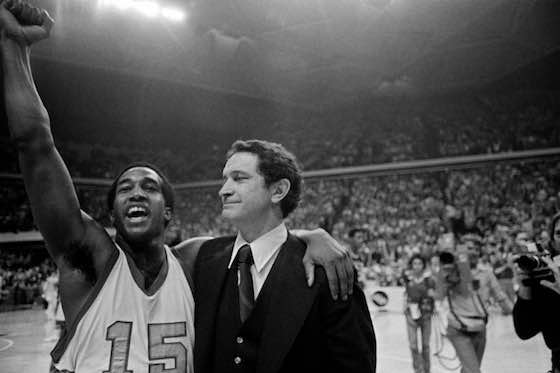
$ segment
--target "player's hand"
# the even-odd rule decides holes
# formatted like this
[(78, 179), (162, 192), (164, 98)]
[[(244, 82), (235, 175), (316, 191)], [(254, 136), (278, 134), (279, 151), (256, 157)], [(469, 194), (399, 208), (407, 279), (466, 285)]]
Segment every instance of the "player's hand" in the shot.
[(47, 11), (32, 6), (20, 0), (0, 0), (0, 29), (4, 35), (22, 45), (29, 45), (49, 37), (54, 21), (49, 15)]
[(314, 279), (314, 267), (316, 264), (323, 267), (327, 276), (332, 297), (336, 300), (339, 296), (345, 301), (353, 292), (353, 287), (355, 276), (353, 264), (348, 250), (340, 244), (324, 230), (320, 228), (312, 231), (299, 231), (297, 235), (307, 243), (307, 250), (303, 259), (303, 263), (305, 268), (309, 286), (312, 286)]
[(546, 280), (542, 280), (540, 281), (540, 285), (544, 286), (554, 291), (560, 295), (560, 273), (559, 266), (549, 258), (545, 257), (541, 258), (545, 261), (553, 273), (555, 281), (553, 282)]

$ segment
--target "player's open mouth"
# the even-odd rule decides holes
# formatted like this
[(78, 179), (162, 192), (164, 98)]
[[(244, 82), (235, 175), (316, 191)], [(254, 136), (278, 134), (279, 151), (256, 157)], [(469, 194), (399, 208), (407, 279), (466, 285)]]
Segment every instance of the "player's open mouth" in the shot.
[(127, 209), (125, 216), (128, 219), (132, 222), (139, 222), (144, 220), (148, 217), (149, 211), (145, 207), (141, 206), (132, 206)]

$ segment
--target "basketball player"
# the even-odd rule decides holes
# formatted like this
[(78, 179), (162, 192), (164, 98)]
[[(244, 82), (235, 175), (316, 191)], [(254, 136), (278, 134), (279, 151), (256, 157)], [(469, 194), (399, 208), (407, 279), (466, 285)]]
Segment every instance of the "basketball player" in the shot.
[[(30, 69), (30, 45), (49, 36), (53, 21), (47, 13), (22, 2), (2, 0), (0, 4), (0, 30), (6, 111), (11, 136), (17, 147), (20, 166), (35, 221), (60, 272), (59, 289), (67, 322), (67, 332), (51, 353), (58, 371), (87, 373), (92, 372), (193, 372), (194, 302), (191, 291), (190, 272), (196, 257), (199, 240), (177, 252), (164, 245), (164, 231), (173, 214), (173, 191), (165, 176), (155, 167), (145, 164), (134, 164), (123, 170), (113, 183), (108, 198), (117, 233), (115, 243), (101, 226), (81, 210), (69, 173), (54, 144), (48, 115), (35, 88)], [(346, 268), (346, 260), (340, 260), (330, 274)], [(337, 252), (334, 257), (348, 257)]]

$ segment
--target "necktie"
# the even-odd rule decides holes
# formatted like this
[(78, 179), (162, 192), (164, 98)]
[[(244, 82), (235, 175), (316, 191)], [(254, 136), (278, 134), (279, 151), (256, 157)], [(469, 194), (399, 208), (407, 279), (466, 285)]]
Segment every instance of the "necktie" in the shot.
[(254, 294), (252, 277), (250, 268), (253, 263), (253, 259), (250, 246), (247, 244), (241, 247), (237, 255), (237, 260), (239, 275), (239, 282), (238, 286), (240, 311), (240, 317), (242, 324), (250, 314), (254, 306)]

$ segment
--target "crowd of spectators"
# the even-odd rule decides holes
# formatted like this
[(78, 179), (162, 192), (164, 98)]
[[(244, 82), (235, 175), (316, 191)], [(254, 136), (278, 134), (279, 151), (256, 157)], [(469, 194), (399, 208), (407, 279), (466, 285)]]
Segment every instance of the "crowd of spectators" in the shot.
[[(526, 241), (546, 241), (547, 219), (560, 209), (560, 163), (557, 158), (541, 162), (498, 163), (469, 169), (386, 176), (364, 176), (347, 179), (307, 179), (301, 205), (289, 219), (290, 226), (306, 228), (323, 227), (341, 242), (346, 242), (350, 229), (359, 228), (368, 233), (360, 257), (367, 276), (383, 285), (397, 285), (409, 257), (417, 252), (428, 258), (440, 250), (453, 249), (460, 244), (478, 252), (482, 265), (494, 266), (507, 281), (511, 272), (503, 267), (511, 264), (512, 254), (521, 249)], [(286, 119), (251, 135), (283, 143), (289, 149), (294, 150), (306, 170), (458, 155), (476, 154), (560, 146), (560, 128), (557, 109), (542, 97), (535, 101), (522, 95), (510, 95), (505, 98), (497, 96), (472, 98), (426, 108), (429, 102), (399, 107), (393, 103), (358, 116), (342, 112), (319, 119)], [(168, 150), (162, 152), (64, 143), (60, 148), (73, 176), (109, 180), (128, 162), (139, 159), (148, 160), (161, 167), (174, 182), (216, 178), (223, 164), (226, 149), (216, 145), (207, 146), (207, 155), (181, 155)], [(216, 187), (178, 190), (175, 218), (169, 230), (169, 243), (193, 236), (226, 234), (233, 231), (220, 217), (220, 204)], [(33, 222), (23, 186), (15, 180), (0, 183), (0, 232), (17, 232), (34, 230)], [(106, 187), (80, 186), (77, 190), (83, 209), (104, 225), (109, 226), (111, 221), (105, 203)], [(7, 260), (2, 253), (0, 261), (3, 294), (17, 282), (31, 288), (45, 272), (20, 260), (18, 269), (6, 269)], [(0, 172), (17, 173), (15, 152), (7, 139), (0, 139), (3, 159)]]
[(49, 259), (45, 249), (30, 249), (24, 250), (15, 247), (11, 249), (3, 249), (0, 258), (0, 309), (10, 306), (35, 303), (41, 304), (42, 284), (49, 274), (55, 271), (54, 263)]
[[(504, 95), (471, 95), (448, 99), (427, 99), (404, 103), (388, 99), (372, 105), (360, 105), (321, 114), (285, 116), (272, 123), (248, 127), (244, 137), (263, 138), (281, 143), (296, 152), (305, 170), (319, 169), (473, 154), (482, 154), (560, 146), (560, 134), (558, 97), (551, 93), (519, 93)], [(111, 179), (124, 165), (136, 160), (145, 160), (158, 165), (176, 183), (220, 178), (218, 171), (223, 165), (224, 155), (233, 139), (211, 137), (193, 141), (181, 149), (117, 146), (56, 141), (73, 177)], [(0, 137), (0, 150), (3, 161), (0, 167), (0, 172), (18, 173), (15, 149), (8, 139)]]

